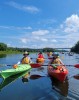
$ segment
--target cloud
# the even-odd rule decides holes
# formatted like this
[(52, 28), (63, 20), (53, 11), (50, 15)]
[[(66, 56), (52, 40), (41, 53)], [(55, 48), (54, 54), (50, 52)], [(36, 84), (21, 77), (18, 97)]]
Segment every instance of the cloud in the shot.
[(8, 46), (8, 47), (12, 45), (10, 43), (6, 45)]
[(33, 28), (29, 26), (27, 27), (22, 27), (16, 26), (18, 27), (12, 26), (0, 26), (0, 28), (13, 30), (31, 30)]
[(45, 35), (49, 33), (49, 31), (47, 30), (40, 30), (36, 31), (33, 31), (32, 34), (35, 35)]
[(36, 13), (40, 11), (37, 7), (33, 6), (27, 6), (19, 4), (13, 1), (9, 1), (11, 2), (7, 2), (6, 4), (20, 10), (26, 11), (27, 13), (27, 11), (31, 13)]
[(55, 42), (54, 43), (58, 41), (56, 39), (52, 39), (51, 42)]
[(27, 44), (28, 39), (24, 38), (19, 39), (21, 40), (21, 42), (25, 44), (26, 42)]
[(65, 22), (64, 21), (65, 27), (64, 32), (68, 33), (75, 32), (79, 32), (79, 16), (74, 14), (73, 15), (67, 18)]
[(46, 42), (49, 41), (45, 38), (40, 38), (40, 41)]

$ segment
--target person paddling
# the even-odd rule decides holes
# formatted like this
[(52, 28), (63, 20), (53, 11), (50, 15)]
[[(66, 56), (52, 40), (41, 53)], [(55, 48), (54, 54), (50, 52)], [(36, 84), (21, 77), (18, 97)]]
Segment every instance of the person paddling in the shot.
[(30, 57), (28, 56), (29, 54), (26, 50), (23, 54), (23, 57), (20, 62), (17, 63), (20, 64), (27, 64), (32, 63), (32, 61)]
[(53, 67), (56, 68), (57, 66), (55, 65), (59, 65), (63, 64), (63, 63), (59, 57), (59, 55), (58, 54), (54, 54), (53, 57), (49, 63), (49, 64), (53, 64)]
[(39, 52), (38, 56), (36, 60), (37, 63), (42, 63), (43, 64), (45, 59), (44, 58), (44, 54), (43, 56), (42, 52)]
[(39, 51), (38, 58), (44, 58), (44, 56), (41, 51), (40, 53)]
[(16, 64), (13, 65), (13, 68), (17, 68), (17, 65), (20, 64), (28, 64), (33, 63), (30, 57), (28, 56), (29, 54), (26, 50), (23, 54), (23, 58), (20, 60), (22, 61), (20, 61)]

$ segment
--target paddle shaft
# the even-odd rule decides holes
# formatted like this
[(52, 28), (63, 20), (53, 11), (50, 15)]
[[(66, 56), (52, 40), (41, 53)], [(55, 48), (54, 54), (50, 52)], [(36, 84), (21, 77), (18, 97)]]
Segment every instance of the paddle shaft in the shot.
[(53, 65), (60, 66), (75, 66), (73, 65), (68, 65), (56, 64), (50, 64), (46, 65), (42, 65), (45, 66), (55, 66)]
[(42, 65), (45, 66), (69, 66), (73, 67), (74, 65), (75, 68), (79, 68), (79, 64), (72, 65), (68, 65), (58, 64), (51, 64), (47, 65)]
[[(41, 67), (41, 64), (37, 63), (30, 63), (32, 64), (28, 64), (33, 68), (36, 68)], [(0, 64), (1, 67), (6, 66), (15, 66), (15, 67), (19, 65), (16, 64), (12, 65), (8, 64)]]
[[(30, 64), (32, 68), (37, 68), (43, 66), (73, 66), (77, 68), (79, 68), (79, 64), (72, 65), (68, 65), (58, 64), (50, 64), (42, 65), (39, 63), (32, 63), (34, 64)], [(3, 66), (12, 66), (14, 65), (6, 64), (0, 64), (1, 68)]]

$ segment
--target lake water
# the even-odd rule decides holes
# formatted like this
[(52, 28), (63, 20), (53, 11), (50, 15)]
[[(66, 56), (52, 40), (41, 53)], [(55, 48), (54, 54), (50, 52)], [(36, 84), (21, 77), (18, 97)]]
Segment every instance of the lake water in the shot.
[[(78, 69), (73, 66), (67, 66), (69, 73), (67, 78), (64, 83), (62, 83), (55, 79), (48, 76), (47, 70), (47, 66), (42, 66), (42, 68), (38, 68), (30, 70), (30, 73), (25, 72), (25, 73), (20, 74), (16, 76), (11, 77), (6, 80), (2, 80), (4, 79), (0, 78), (0, 100), (79, 100), (79, 78), (78, 73), (79, 75), (79, 69)], [(22, 54), (14, 54), (10, 55), (7, 55), (1, 56), (0, 60), (0, 64), (8, 64), (12, 65), (17, 63), (22, 57)], [(68, 56), (68, 54), (60, 54), (60, 57), (64, 64), (69, 65), (74, 65), (78, 63), (79, 63), (79, 55), (77, 54), (72, 55), (74, 56)], [(30, 58), (31, 56), (34, 63), (35, 62), (37, 57), (37, 54), (33, 53), (35, 54), (30, 54)], [(11, 68), (13, 66), (0, 66), (0, 70)], [(50, 59), (45, 59), (45, 64), (48, 64), (49, 60)], [(44, 54), (45, 58), (47, 58), (47, 56), (48, 55)], [(76, 76), (77, 74), (77, 78)]]

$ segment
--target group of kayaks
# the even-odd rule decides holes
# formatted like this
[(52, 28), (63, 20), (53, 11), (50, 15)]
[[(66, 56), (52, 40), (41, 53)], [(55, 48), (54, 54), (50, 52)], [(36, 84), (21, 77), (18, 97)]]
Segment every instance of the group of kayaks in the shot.
[[(48, 64), (47, 70), (49, 75), (57, 79), (62, 82), (64, 82), (68, 74), (68, 70), (65, 65), (61, 64), (62, 65), (56, 65), (56, 68), (54, 68), (54, 64), (50, 64), (49, 66)], [(36, 60), (38, 60), (38, 63), (41, 63), (39, 62), (44, 63), (44, 59), (42, 58), (43, 59), (40, 58)]]
[[(59, 65), (55, 68), (53, 67), (53, 63), (52, 65), (48, 65), (47, 70), (48, 70), (48, 74), (53, 77), (57, 79), (62, 82), (66, 79), (68, 72), (67, 68), (65, 68), (67, 67), (63, 65)], [(19, 74), (19, 73), (27, 71), (31, 71), (29, 70), (32, 69), (31, 65), (29, 64), (19, 64), (17, 68), (14, 69), (14, 68), (0, 71), (0, 76), (4, 78), (5, 79), (13, 75)], [(41, 68), (42, 64), (44, 64), (45, 59), (42, 58), (42, 59), (37, 58), (36, 63), (37, 61), (36, 66), (36, 68), (40, 65)], [(41, 62), (41, 66), (40, 64)], [(38, 63), (38, 64), (37, 65), (37, 63)]]

